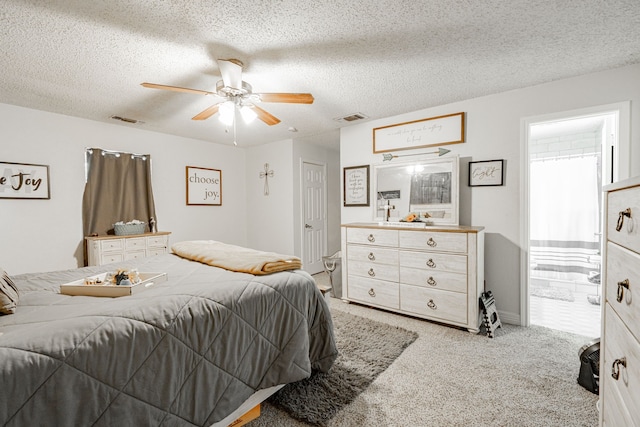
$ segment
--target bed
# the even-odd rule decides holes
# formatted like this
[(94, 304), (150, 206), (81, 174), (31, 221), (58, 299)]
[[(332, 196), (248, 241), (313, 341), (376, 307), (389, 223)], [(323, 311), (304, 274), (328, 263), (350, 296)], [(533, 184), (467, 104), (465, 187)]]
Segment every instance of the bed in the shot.
[(110, 426), (115, 425), (201, 426), (226, 425), (242, 408), (260, 401), (284, 384), (304, 379), (314, 370), (328, 372), (337, 355), (330, 312), (312, 277), (300, 269), (259, 276), (230, 271), (183, 258), (172, 254), (118, 263), (117, 267), (136, 268), (141, 272), (167, 272), (167, 280), (131, 296), (112, 298), (61, 295), (58, 285), (114, 269), (115, 264), (46, 273), (11, 276), (21, 295), (15, 313), (0, 317), (0, 425)]

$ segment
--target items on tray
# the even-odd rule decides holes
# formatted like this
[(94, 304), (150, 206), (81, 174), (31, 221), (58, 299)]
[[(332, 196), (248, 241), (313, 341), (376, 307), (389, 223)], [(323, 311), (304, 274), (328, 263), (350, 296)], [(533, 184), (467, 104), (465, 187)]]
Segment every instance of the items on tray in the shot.
[(123, 269), (119, 269), (114, 273), (107, 273), (103, 279), (99, 276), (86, 277), (84, 280), (84, 285), (103, 285), (126, 286), (134, 285), (141, 282), (141, 280), (137, 269), (129, 270)]

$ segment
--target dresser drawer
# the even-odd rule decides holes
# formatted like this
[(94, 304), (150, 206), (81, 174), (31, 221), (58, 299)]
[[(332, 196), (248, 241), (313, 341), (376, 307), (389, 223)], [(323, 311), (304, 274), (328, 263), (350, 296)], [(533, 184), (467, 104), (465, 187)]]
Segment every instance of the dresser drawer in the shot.
[(399, 309), (399, 285), (395, 283), (353, 276), (348, 276), (348, 298), (372, 305), (395, 309)]
[(461, 233), (436, 232), (422, 231), (404, 231), (399, 231), (399, 243), (401, 247), (405, 248), (437, 251), (467, 253), (467, 233)]
[(108, 240), (103, 240), (98, 243), (100, 243), (100, 247), (103, 252), (108, 251), (118, 251), (123, 249), (124, 247), (124, 239), (106, 239)]
[(412, 267), (413, 268), (420, 268), (431, 271), (435, 270), (440, 271), (446, 271), (467, 274), (467, 257), (464, 255), (458, 255), (429, 252), (400, 251), (399, 256), (400, 266)]
[(364, 228), (347, 228), (347, 243), (355, 243), (368, 245), (372, 245), (394, 247), (398, 247), (398, 230), (392, 230), (368, 229)]
[(350, 261), (357, 261), (370, 262), (380, 264), (398, 265), (398, 249), (383, 248), (371, 246), (367, 247), (367, 246), (347, 245), (347, 259)]
[(167, 236), (153, 236), (145, 238), (147, 239), (147, 247), (151, 248), (152, 247), (166, 247), (167, 245), (167, 240), (168, 242)]
[(632, 426), (634, 425), (628, 410), (624, 405), (622, 398), (616, 388), (612, 387), (601, 388), (604, 392), (604, 396), (601, 400), (602, 403), (603, 427)]
[[(640, 255), (623, 248), (613, 243), (607, 242), (606, 281), (606, 299), (622, 320), (636, 337), (640, 340)], [(619, 295), (622, 301), (617, 301)]]
[(121, 251), (117, 253), (103, 253), (101, 257), (100, 258), (100, 265), (105, 264), (124, 261), (124, 255)]
[(152, 248), (148, 248), (146, 252), (147, 256), (154, 256), (168, 253), (166, 247), (154, 247)]
[(125, 240), (125, 246), (127, 251), (134, 250), (138, 250), (138, 249), (142, 250), (146, 249), (146, 238), (142, 237), (140, 238), (129, 238)]
[[(640, 187), (634, 187), (625, 189), (614, 191), (608, 193), (607, 202), (608, 213), (607, 214), (607, 236), (609, 240), (619, 244), (636, 252), (640, 252)], [(625, 217), (620, 231), (616, 231), (616, 226), (619, 220), (620, 213), (627, 209), (631, 209), (631, 217)]]
[(128, 260), (145, 258), (146, 254), (146, 250), (142, 250), (138, 251), (127, 251), (124, 256), (125, 260)]
[[(606, 394), (612, 389), (617, 391), (622, 400), (623, 404), (628, 410), (633, 420), (640, 420), (640, 344), (630, 333), (613, 309), (607, 304), (605, 308), (605, 330), (604, 351), (604, 359), (602, 364), (601, 381), (604, 381), (604, 389)], [(626, 359), (626, 367), (619, 366), (619, 377), (616, 381), (612, 376), (615, 360)]]
[(393, 281), (398, 282), (399, 278), (399, 269), (398, 265), (389, 265), (377, 264), (372, 262), (358, 261), (349, 261), (348, 266), (348, 275), (350, 275), (381, 280)]
[(446, 290), (463, 293), (467, 293), (467, 275), (465, 274), (442, 271), (430, 271), (414, 268), (400, 266), (400, 282), (403, 284), (409, 284), (434, 289)]
[(441, 320), (465, 324), (467, 323), (467, 295), (461, 293), (438, 290), (415, 286), (400, 284), (400, 308), (406, 312)]

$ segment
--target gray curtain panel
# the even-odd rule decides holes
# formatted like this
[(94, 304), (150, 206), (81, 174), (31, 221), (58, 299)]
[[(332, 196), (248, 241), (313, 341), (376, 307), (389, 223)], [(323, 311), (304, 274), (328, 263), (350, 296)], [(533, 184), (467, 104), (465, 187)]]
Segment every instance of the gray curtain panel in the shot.
[(133, 155), (129, 153), (117, 153), (94, 148), (87, 150), (87, 168), (88, 172), (83, 199), (83, 229), (85, 237), (94, 234), (100, 235), (113, 234), (113, 224), (119, 221), (127, 222), (136, 219), (146, 222), (146, 231), (148, 231), (150, 218), (157, 220), (151, 182), (151, 159), (149, 155)]

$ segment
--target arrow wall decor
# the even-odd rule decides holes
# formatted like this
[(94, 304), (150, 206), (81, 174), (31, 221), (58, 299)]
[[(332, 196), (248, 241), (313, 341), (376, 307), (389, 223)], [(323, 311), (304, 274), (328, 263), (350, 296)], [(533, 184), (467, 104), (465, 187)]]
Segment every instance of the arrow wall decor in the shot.
[(390, 161), (394, 158), (402, 157), (413, 156), (428, 154), (438, 154), (438, 156), (442, 156), (450, 152), (451, 150), (446, 149), (442, 148), (437, 149), (439, 150), (429, 152), (412, 154), (398, 155), (394, 155), (390, 153), (387, 153), (383, 154), (383, 161)]

